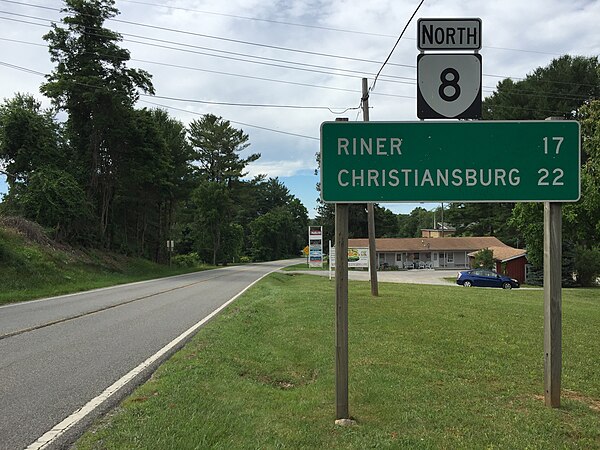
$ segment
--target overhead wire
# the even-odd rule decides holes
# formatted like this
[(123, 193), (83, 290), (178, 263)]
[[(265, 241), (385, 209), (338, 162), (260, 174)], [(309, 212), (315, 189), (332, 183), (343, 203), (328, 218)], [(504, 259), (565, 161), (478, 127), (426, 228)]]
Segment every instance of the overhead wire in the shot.
[[(371, 32), (358, 30), (354, 30), (301, 23), (237, 15), (212, 11), (201, 10), (170, 5), (166, 5), (134, 0), (118, 0), (121, 2), (144, 5), (172, 10), (177, 10), (233, 18), (237, 19), (262, 22), (290, 26), (324, 30), (328, 31), (380, 37), (393, 38), (397, 35)], [(561, 56), (558, 53), (534, 50), (492, 46), (484, 46), (484, 48), (508, 51), (513, 51), (529, 53), (542, 54), (554, 56)], [(0, 0), (3, 2), (57, 11), (60, 9), (34, 4), (21, 2), (14, 0)], [(404, 39), (417, 40), (414, 38), (408, 37)]]
[[(314, 137), (291, 132), (287, 132), (257, 125), (250, 124), (242, 122), (236, 122), (230, 120), (230, 122), (265, 130), (288, 135), (312, 139), (319, 139)], [(0, 61), (0, 65), (17, 70), (36, 75), (45, 77), (47, 75), (42, 72), (2, 61)], [(558, 111), (546, 110), (538, 108), (526, 108), (515, 106), (503, 106), (503, 108), (549, 113), (559, 115), (564, 113), (564, 111)], [(140, 99), (139, 101), (174, 110), (186, 112), (191, 114), (202, 115), (202, 113), (191, 111), (181, 108), (177, 108)], [(190, 102), (190, 99), (180, 99), (172, 98), (173, 100), (186, 101)], [(88, 84), (78, 83), (77, 84), (90, 87), (97, 87)], [(154, 97), (151, 95), (142, 93), (140, 96), (147, 97)], [(348, 108), (348, 110), (358, 109), (358, 114), (360, 114), (360, 108)]]
[(383, 37), (396, 37), (392, 35), (363, 31), (315, 25), (297, 23), (293, 22), (276, 20), (237, 15), (232, 14), (181, 7), (131, 0), (118, 0), (121, 2), (150, 6), (168, 9), (205, 14), (238, 19), (263, 22), (272, 24), (276, 24), (314, 29), (337, 32), (370, 36)]
[[(360, 72), (349, 69), (330, 68), (326, 66), (313, 65), (306, 63), (300, 63), (292, 61), (264, 57), (236, 52), (231, 52), (223, 50), (204, 47), (188, 44), (148, 37), (125, 33), (118, 33), (122, 35), (133, 36), (143, 39), (161, 42), (167, 42), (182, 46), (194, 47), (216, 52), (234, 54), (251, 58), (275, 61), (279, 61), (291, 64), (325, 68), (335, 70), (355, 73)], [(351, 57), (340, 55), (327, 54), (323, 53), (308, 52), (333, 58), (337, 58), (363, 62), (381, 64), (379, 61)], [(61, 10), (57, 8), (45, 7), (37, 5), (33, 5), (11, 0), (0, 0), (1, 2), (5, 2), (36, 7), (60, 12)], [(22, 14), (14, 13), (6, 11), (0, 11), (2, 13), (51, 22), (56, 23), (51, 19), (38, 17)], [(488, 74), (484, 73), (483, 76), (499, 78), (508, 78), (516, 80), (523, 80), (523, 78), (513, 76), (505, 75)], [(389, 62), (389, 60), (382, 65), (391, 65), (413, 69), (417, 69), (415, 65), (403, 64)], [(129, 22), (133, 24), (152, 28), (156, 26), (135, 22)], [(583, 85), (580, 84), (555, 80), (557, 84)], [(388, 78), (407, 79), (409, 78), (391, 75), (384, 75)], [(189, 33), (193, 34), (195, 33), (168, 28), (167, 30), (175, 32)], [(381, 81), (403, 83), (400, 81), (391, 80), (385, 79), (381, 79)], [(150, 44), (134, 41), (134, 43), (149, 45)], [(251, 43), (259, 46), (267, 44), (261, 44)], [(31, 24), (42, 26), (41, 24), (33, 23)], [(496, 89), (492, 87), (485, 87), (488, 89)], [(288, 49), (290, 51), (294, 51), (298, 49)], [(210, 56), (221, 57), (217, 55), (207, 55)], [(120, 19), (108, 19), (118, 21)], [(306, 51), (298, 50), (300, 53)], [(181, 49), (174, 49), (176, 50), (185, 51)], [(1, 17), (0, 19), (10, 19)], [(281, 49), (287, 49), (282, 46)], [(349, 75), (340, 75), (344, 77)], [(409, 85), (414, 83), (405, 83)], [(160, 29), (165, 27), (158, 27)], [(131, 40), (126, 40), (130, 42)]]
[[(239, 58), (232, 58), (200, 52), (192, 52), (210, 56), (224, 58), (250, 63), (271, 65), (288, 69), (301, 70), (332, 75), (356, 77), (348, 74), (326, 72), (287, 66), (279, 64), (269, 64), (256, 61), (250, 61)], [(389, 60), (396, 46), (400, 40), (408, 25), (407, 23), (390, 54), (380, 69), (375, 78), (371, 91), (373, 90), (382, 70)], [(347, 69), (340, 69), (290, 61), (283, 61), (290, 64), (303, 65), (313, 67), (320, 67), (333, 70), (344, 71), (359, 73), (361, 72)], [(126, 35), (135, 36), (140, 38), (154, 41), (169, 42), (175, 45), (206, 48), (192, 45), (146, 37), (146, 36), (133, 35), (124, 33)], [(415, 78), (391, 76), (393, 78), (399, 78), (412, 81), (404, 81), (381, 79), (381, 81), (409, 84), (414, 84)], [(1, 12), (34, 19), (47, 21), (54, 23), (52, 19), (42, 18), (4, 11), (0, 11)], [(273, 58), (266, 58), (234, 52), (222, 51), (226, 53), (242, 55), (254, 58), (281, 61)], [(308, 85), (312, 87), (347, 91), (350, 92), (359, 92), (354, 90), (334, 88), (327, 86)], [(406, 96), (394, 94), (374, 93), (373, 94), (392, 97), (409, 98), (414, 99), (414, 96)], [(566, 96), (563, 93), (561, 98), (570, 99), (582, 99), (586, 96)], [(199, 69), (203, 71), (217, 73), (234, 76), (244, 76), (242, 75)], [(130, 42), (146, 45), (157, 45), (128, 39), (126, 40)], [(139, 60), (131, 59), (147, 63), (169, 65), (155, 61)], [(170, 65), (168, 66), (196, 70), (197, 68), (182, 66)], [(524, 92), (519, 93), (523, 95), (540, 96), (540, 94)], [(266, 81), (283, 82), (282, 80), (278, 80), (254, 77)], [(188, 50), (164, 46), (164, 48), (181, 51), (186, 51)], [(410, 22), (424, 1), (422, 0), (409, 21)], [(6, 2), (25, 5), (21, 2), (6, 0), (0, 0)], [(61, 11), (58, 9), (36, 5), (42, 8), (57, 11)], [(209, 51), (222, 52), (221, 50), (208, 48)], [(484, 89), (496, 90), (492, 87), (483, 86)], [(34, 25), (45, 26), (41, 24), (23, 21)], [(289, 82), (287, 83), (306, 85), (305, 83), (299, 83)], [(0, 17), (0, 19), (17, 20), (8, 18)], [(487, 76), (497, 76), (499, 75), (484, 74)], [(415, 66), (404, 65), (404, 66), (414, 68)]]
[[(326, 72), (315, 70), (293, 67), (277, 64), (271, 64), (245, 60), (240, 58), (233, 58), (201, 52), (197, 52), (189, 50), (166, 46), (162, 46), (128, 39), (123, 39), (127, 42), (138, 43), (144, 45), (150, 45), (167, 49), (186, 52), (227, 59), (250, 63), (259, 64), (303, 71), (356, 78), (363, 78), (347, 74)], [(290, 64), (303, 65), (313, 67), (320, 67), (333, 70), (344, 71), (355, 73), (362, 73), (365, 75), (373, 75), (372, 73), (368, 73), (346, 69), (340, 69), (291, 61), (283, 61)], [(380, 81), (412, 85), (416, 85), (416, 78), (385, 75), (392, 78), (398, 78), (411, 81), (404, 81), (384, 79), (380, 79)], [(128, 36), (134, 36), (144, 39), (161, 42), (170, 42), (175, 45), (179, 45), (200, 48), (206, 48), (198, 46), (153, 38), (125, 33), (119, 33)], [(139, 61), (152, 64), (165, 65), (193, 70), (198, 70), (192, 67), (172, 65), (155, 61), (141, 60), (132, 59), (132, 61)], [(0, 15), (0, 19), (4, 19), (41, 26), (46, 25), (21, 20), (2, 17)], [(234, 52), (225, 51), (225, 53), (239, 54), (253, 58), (257, 58), (278, 61), (277, 59), (260, 57)], [(585, 96), (570, 96), (562, 93), (560, 98), (583, 99), (588, 98)], [(392, 96), (404, 98), (413, 98), (415, 97), (390, 94), (370, 93), (377, 95)], [(202, 71), (237, 76), (243, 75), (232, 74), (204, 69), (197, 69)], [(520, 95), (542, 96), (533, 92), (521, 91)], [(495, 92), (495, 87), (485, 86), (481, 87), (488, 92)], [(26, 16), (38, 20), (45, 20), (51, 22), (51, 19)], [(279, 82), (280, 80), (267, 79), (259, 77), (255, 78), (267, 81), (272, 81)], [(101, 34), (90, 32), (86, 32), (86, 34), (96, 36), (102, 36)], [(329, 87), (311, 85), (314, 87), (319, 87), (329, 89), (336, 89)], [(209, 51), (223, 52), (220, 50), (207, 48)], [(575, 83), (561, 82), (557, 80), (557, 83), (564, 83), (575, 85)], [(15, 42), (28, 43), (24, 41), (12, 40)], [(587, 84), (579, 84), (577, 85), (594, 86)], [(497, 76), (495, 75), (483, 74), (486, 76)], [(349, 92), (357, 92), (353, 90), (345, 90)], [(298, 84), (293, 82), (288, 82), (292, 84)]]
[[(320, 141), (318, 137), (311, 136), (279, 130), (262, 126), (255, 125), (237, 121), (226, 119), (230, 122), (235, 124), (264, 130), (286, 135)], [(156, 106), (188, 113), (196, 115), (203, 115), (203, 113), (188, 110), (181, 108), (174, 107), (145, 100), (140, 100), (140, 102), (150, 104)]]
[[(251, 124), (244, 122), (229, 120), (232, 123), (282, 134), (314, 140), (319, 140), (319, 138), (302, 134), (284, 131), (258, 125)], [(42, 72), (26, 68), (22, 66), (11, 64), (0, 60), (0, 65), (25, 72), (41, 76), (47, 76)], [(166, 108), (185, 112), (197, 115), (203, 115), (203, 113), (188, 110), (139, 99), (140, 102), (146, 103)], [(170, 97), (156, 96), (141, 93), (140, 96), (147, 97), (152, 97), (180, 101), (207, 103), (211, 104), (215, 102), (196, 101), (188, 99), (182, 99)], [(296, 108), (298, 105), (253, 105), (257, 107), (289, 107)], [(88, 87), (98, 87), (85, 83), (74, 82), (76, 84)], [(238, 104), (232, 104), (232, 106), (250, 106), (252, 105)], [(219, 104), (226, 104), (224, 101)]]
[[(327, 53), (315, 52), (310, 51), (253, 42), (197, 33), (189, 31), (159, 26), (113, 18), (109, 18), (106, 20), (143, 27), (152, 28), (160, 30), (183, 34), (244, 44), (275, 49), (280, 50), (314, 55), (318, 56), (342, 59), (351, 61), (381, 64), (381, 62), (377, 61), (341, 55), (336, 55)], [(37, 5), (20, 2), (12, 0), (0, 0), (0, 2), (4, 2), (35, 7), (61, 12), (62, 10), (58, 8), (45, 7)], [(415, 65), (410, 65), (391, 62), (386, 63), (393, 66), (402, 67), (415, 68)], [(492, 77), (520, 79), (521, 78), (503, 75), (485, 74), (484, 75)], [(516, 49), (515, 50), (526, 52), (545, 53), (528, 50)], [(35, 18), (39, 20), (45, 20), (41, 18)], [(501, 48), (507, 50), (512, 50), (507, 48)], [(4, 12), (11, 14), (10, 12)]]
[(421, 0), (419, 4), (416, 8), (404, 27), (392, 49), (379, 70), (376, 75), (374, 80), (369, 90), (369, 91), (373, 91), (376, 85), (376, 83), (383, 69), (389, 61), (394, 52), (396, 48), (403, 36), (412, 20), (417, 13), (420, 8), (423, 4), (425, 0)]
[[(272, 61), (276, 61), (308, 67), (320, 68), (342, 72), (350, 72), (347, 74), (326, 72), (319, 70), (288, 66), (281, 64), (269, 63), (257, 61), (252, 61), (239, 58), (225, 56), (179, 48), (128, 39), (123, 39), (123, 41), (184, 52), (249, 63), (283, 68), (332, 75), (336, 75), (355, 78), (363, 78), (360, 76), (351, 74), (366, 73), (359, 71), (350, 69), (338, 68), (312, 64), (245, 54), (237, 52), (233, 52), (210, 48), (172, 41), (136, 35), (128, 33), (118, 33), (124, 36), (132, 36), (156, 42), (170, 43), (185, 47), (204, 49), (215, 52), (246, 56), (251, 58)], [(415, 80), (412, 78), (393, 75), (385, 75), (389, 78), (393, 78), (393, 80), (387, 79), (381, 81), (409, 84), (415, 83), (401, 80)], [(5, 19), (40, 26), (44, 25), (36, 23), (2, 17), (0, 15), (0, 19)], [(53, 20), (17, 14), (15, 15), (23, 16), (38, 20), (46, 20), (51, 23)], [(102, 37), (102, 35), (94, 32), (86, 31), (85, 34), (92, 36), (98, 36)], [(413, 68), (416, 66), (404, 65), (409, 68)], [(367, 72), (366, 75), (374, 75)], [(7, 13), (4, 11), (0, 11), (0, 13)]]

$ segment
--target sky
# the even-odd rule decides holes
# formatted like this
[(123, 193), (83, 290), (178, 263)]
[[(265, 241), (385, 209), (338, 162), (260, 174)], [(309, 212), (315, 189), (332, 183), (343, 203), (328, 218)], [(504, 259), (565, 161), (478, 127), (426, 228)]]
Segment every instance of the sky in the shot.
[[(417, 18), (480, 18), (482, 22), (482, 81), (484, 97), (491, 94), (499, 81), (506, 78), (518, 80), (563, 54), (595, 56), (600, 53), (600, 0), (501, 0), (425, 0), (393, 52), (387, 64), (383, 65), (420, 0), (279, 0), (275, 1), (253, 0), (115, 0), (121, 14), (104, 25), (123, 35), (121, 45), (131, 52), (130, 66), (150, 71), (156, 92), (154, 97), (142, 96), (137, 107), (161, 107), (185, 124), (209, 112), (222, 117), (249, 135), (250, 147), (243, 152), (262, 154), (261, 158), (248, 167), (249, 176), (261, 174), (279, 178), (308, 209), (310, 218), (315, 216), (318, 176), (315, 156), (320, 150), (319, 133), (321, 123), (345, 116), (351, 121), (360, 120), (361, 78), (368, 78), (370, 90), (370, 121), (416, 121), (416, 102)], [(0, 99), (12, 98), (16, 92), (34, 94), (46, 107), (51, 105), (39, 92), (39, 86), (53, 69), (43, 35), (48, 31), (51, 21), (60, 22), (62, 0), (0, 0)], [(408, 213), (416, 207), (435, 208), (436, 204), (395, 203), (382, 205), (397, 213)], [(0, 194), (7, 191), (5, 180), (0, 177)], [(380, 70), (380, 76), (373, 88), (373, 79)]]

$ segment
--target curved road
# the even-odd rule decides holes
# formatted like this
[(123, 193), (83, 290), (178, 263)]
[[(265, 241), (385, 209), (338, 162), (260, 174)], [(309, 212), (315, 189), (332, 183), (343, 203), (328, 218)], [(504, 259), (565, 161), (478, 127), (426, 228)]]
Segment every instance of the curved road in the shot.
[[(195, 332), (201, 321), (266, 274), (299, 260), (291, 260), (231, 267), (160, 279), (0, 307), (0, 449), (47, 448), (62, 448), (78, 436), (93, 419), (114, 405), (143, 380), (166, 358), (176, 351)], [(130, 381), (120, 381), (128, 373)], [(70, 425), (63, 431), (66, 417)], [(73, 414), (87, 404), (85, 410)]]

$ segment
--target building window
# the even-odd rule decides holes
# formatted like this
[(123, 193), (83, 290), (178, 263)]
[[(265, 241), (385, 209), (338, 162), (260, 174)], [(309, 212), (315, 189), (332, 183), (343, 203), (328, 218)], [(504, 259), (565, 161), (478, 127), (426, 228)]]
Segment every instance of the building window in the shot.
[(396, 262), (402, 262), (402, 253), (396, 253)]
[(413, 259), (415, 260), (419, 260), (420, 256), (420, 255), (418, 252), (413, 254)]
[(449, 263), (453, 263), (454, 261), (454, 254), (453, 252), (449, 252), (448, 254), (447, 252), (447, 257), (446, 261)]

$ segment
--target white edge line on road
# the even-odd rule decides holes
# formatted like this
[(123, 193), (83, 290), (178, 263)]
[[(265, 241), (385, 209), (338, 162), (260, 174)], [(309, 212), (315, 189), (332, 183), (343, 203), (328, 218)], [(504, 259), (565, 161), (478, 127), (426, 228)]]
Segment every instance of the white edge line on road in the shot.
[(271, 271), (263, 275), (249, 285), (225, 303), (177, 337), (161, 349), (107, 388), (99, 395), (91, 400), (82, 407), (74, 412), (69, 416), (28, 446), (25, 450), (41, 450), (46, 448), (90, 413), (102, 404), (112, 395), (123, 387), (143, 371), (203, 325), (226, 307), (233, 302), (255, 284), (270, 274), (279, 270), (279, 268)]

